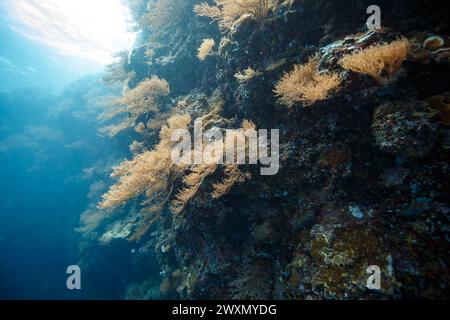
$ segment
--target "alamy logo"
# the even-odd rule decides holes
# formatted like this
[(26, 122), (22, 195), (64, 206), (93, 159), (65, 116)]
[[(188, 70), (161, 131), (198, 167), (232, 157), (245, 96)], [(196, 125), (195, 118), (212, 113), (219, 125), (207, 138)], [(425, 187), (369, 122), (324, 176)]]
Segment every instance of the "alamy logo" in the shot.
[(171, 142), (177, 142), (172, 151), (171, 156), (172, 162), (178, 165), (207, 164), (248, 164), (255, 165), (261, 163), (260, 175), (275, 175), (279, 170), (279, 129), (270, 129), (270, 144), (269, 141), (269, 130), (265, 129), (261, 129), (257, 130), (252, 128), (242, 129), (225, 129), (225, 139), (222, 130), (216, 127), (206, 130), (203, 134), (203, 125), (201, 119), (197, 119), (194, 123), (194, 136), (192, 141), (191, 133), (186, 129), (179, 129), (174, 131), (171, 138)]
[(367, 28), (370, 30), (377, 30), (381, 29), (381, 8), (377, 5), (370, 5), (367, 9), (366, 13), (371, 15), (368, 19), (366, 23)]
[(368, 277), (366, 285), (368, 289), (376, 290), (380, 290), (381, 288), (381, 270), (379, 266), (375, 265), (371, 265), (366, 269), (367, 274), (371, 275)]
[(67, 267), (66, 273), (70, 275), (67, 279), (66, 284), (67, 288), (70, 290), (75, 290), (73, 289), (81, 290), (81, 270), (79, 266), (75, 265), (72, 265)]

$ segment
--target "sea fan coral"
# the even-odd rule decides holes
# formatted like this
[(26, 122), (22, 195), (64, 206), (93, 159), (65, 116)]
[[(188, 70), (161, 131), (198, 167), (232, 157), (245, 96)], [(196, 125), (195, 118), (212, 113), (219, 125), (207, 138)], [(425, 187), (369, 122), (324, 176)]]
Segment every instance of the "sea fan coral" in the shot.
[(191, 120), (190, 116), (178, 115), (171, 117), (168, 121), (168, 125), (162, 127), (160, 135), (160, 142), (153, 150), (145, 152), (136, 156), (131, 160), (125, 161), (114, 168), (111, 177), (118, 179), (118, 182), (110, 188), (106, 194), (102, 196), (102, 200), (98, 207), (102, 208), (114, 208), (123, 205), (131, 199), (145, 193), (147, 198), (147, 202), (156, 198), (167, 191), (168, 185), (172, 174), (178, 170), (171, 160), (171, 149), (175, 143), (170, 140), (172, 132), (178, 129), (186, 129)]
[(135, 124), (136, 120), (142, 115), (151, 112), (155, 113), (159, 111), (159, 103), (161, 98), (169, 95), (170, 91), (169, 84), (163, 79), (154, 76), (149, 79), (146, 79), (138, 84), (138, 86), (125, 92), (123, 96), (113, 101), (114, 106), (119, 106), (103, 115), (103, 119), (112, 118), (121, 113), (128, 113), (129, 117), (124, 121), (116, 125), (111, 125), (100, 130), (110, 136), (114, 136), (123, 130)]
[(150, 1), (148, 4), (147, 12), (140, 18), (138, 22), (142, 27), (149, 28), (155, 32), (160, 32), (163, 30), (167, 31), (172, 27), (179, 21), (181, 20), (186, 8), (190, 7), (189, 6), (189, 1), (183, 0), (158, 0), (154, 1)]
[(179, 213), (185, 208), (188, 203), (195, 195), (198, 191), (203, 182), (206, 177), (214, 173), (218, 165), (212, 164), (202, 164), (196, 166), (191, 169), (191, 173), (183, 178), (183, 180), (185, 187), (179, 191), (179, 192), (176, 196), (175, 200), (172, 201), (171, 211), (174, 213)]
[[(171, 152), (175, 142), (170, 141), (173, 132), (178, 129), (186, 129), (191, 121), (190, 116), (180, 115), (176, 115), (168, 119), (168, 125), (162, 127), (160, 134), (160, 143), (152, 150), (136, 155), (132, 160), (128, 160), (113, 168), (113, 172), (110, 176), (119, 180), (106, 194), (102, 196), (102, 201), (99, 205), (100, 208), (112, 208), (120, 206), (127, 202), (131, 199), (145, 193), (147, 198), (146, 202), (150, 202), (155, 198), (166, 191), (170, 177), (176, 173), (180, 173), (185, 169), (174, 165), (171, 159)], [(183, 181), (185, 186), (178, 194), (172, 205), (172, 212), (181, 212), (189, 201), (193, 198), (205, 178), (209, 175), (213, 174), (217, 168), (217, 164), (204, 164), (200, 165), (195, 165), (189, 168), (190, 173), (184, 177)], [(235, 183), (244, 181), (247, 175), (241, 173), (236, 165), (227, 165), (224, 171), (226, 178), (221, 182), (214, 185), (213, 197), (217, 198), (227, 193)], [(247, 128), (254, 128), (254, 125), (249, 121), (245, 121), (243, 125)]]
[(230, 29), (239, 18), (245, 15), (249, 15), (256, 19), (260, 19), (268, 15), (270, 9), (274, 7), (274, 2), (271, 0), (214, 0), (215, 5), (213, 6), (206, 3), (202, 3), (194, 6), (194, 12), (198, 15), (208, 17), (218, 22), (221, 29)]
[[(189, 169), (190, 173), (183, 178), (184, 186), (179, 192), (172, 202), (171, 209), (172, 213), (178, 213), (182, 212), (190, 200), (196, 195), (204, 181), (207, 177), (215, 173), (219, 166), (216, 161), (213, 161), (198, 165), (194, 165)], [(238, 165), (234, 164), (228, 164), (224, 166), (223, 172), (224, 178), (219, 182), (213, 183), (212, 188), (211, 197), (215, 199), (219, 198), (230, 192), (231, 188), (236, 184), (241, 183), (250, 178), (250, 174), (241, 172)], [(241, 128), (245, 133), (248, 130), (255, 130), (257, 126), (251, 121), (245, 119), (242, 123)], [(203, 150), (199, 151), (203, 154), (206, 150), (218, 142), (212, 142), (203, 146)], [(249, 155), (248, 145), (246, 143), (246, 153)], [(226, 147), (221, 143), (220, 143), (221, 147)]]
[(374, 45), (364, 50), (353, 53), (342, 58), (339, 64), (345, 69), (371, 76), (381, 84), (386, 84), (400, 70), (402, 63), (406, 60), (410, 48), (410, 44), (408, 40), (404, 38), (401, 38), (390, 43)]
[(213, 49), (213, 48), (215, 45), (215, 41), (212, 39), (204, 39), (202, 43), (198, 49), (198, 51), (197, 55), (198, 59), (202, 61), (206, 59), (206, 57), (212, 55)]
[(117, 104), (126, 105), (127, 107), (126, 111), (134, 116), (138, 116), (147, 112), (158, 112), (159, 110), (157, 103), (159, 98), (163, 96), (167, 96), (170, 92), (170, 88), (168, 83), (163, 79), (158, 78), (157, 76), (154, 76), (149, 79), (146, 79), (140, 83), (139, 83), (137, 87), (126, 92), (125, 92), (124, 96), (116, 101)]
[(336, 90), (339, 86), (341, 82), (340, 76), (336, 73), (319, 73), (318, 68), (319, 64), (319, 60), (318, 56), (313, 56), (305, 65), (295, 65), (293, 71), (284, 74), (283, 76), (276, 85), (274, 91), (275, 95), (278, 96), (281, 102), (291, 108), (296, 103), (302, 102), (305, 107), (311, 105), (318, 101), (326, 99), (331, 91)]
[(237, 165), (227, 165), (224, 171), (225, 177), (222, 181), (217, 183), (213, 184), (213, 191), (210, 195), (215, 199), (219, 198), (230, 192), (228, 191), (237, 183), (241, 183), (245, 181), (245, 180), (249, 178), (249, 174), (245, 174), (240, 171)]
[[(149, 226), (164, 208), (166, 203), (172, 198), (170, 208), (172, 213), (177, 214), (181, 213), (196, 195), (208, 177), (215, 173), (220, 164), (215, 158), (211, 158), (212, 161), (205, 160), (207, 156), (219, 157), (220, 153), (208, 154), (209, 150), (218, 150), (213, 145), (217, 143), (222, 149), (224, 147), (221, 141), (214, 141), (204, 144), (200, 151), (193, 147), (191, 155), (195, 158), (196, 152), (200, 152), (205, 163), (197, 164), (184, 163), (178, 164), (172, 161), (172, 154), (176, 141), (172, 141), (172, 135), (177, 129), (187, 130), (191, 120), (191, 116), (178, 114), (170, 117), (167, 121), (167, 125), (162, 126), (159, 137), (160, 141), (152, 150), (135, 155), (133, 159), (125, 161), (113, 168), (112, 177), (118, 180), (103, 197), (98, 206), (102, 209), (113, 209), (123, 205), (132, 199), (142, 195), (146, 197), (142, 204), (145, 208), (145, 214), (141, 216), (137, 233), (132, 235), (129, 239), (138, 239), (148, 230)], [(223, 170), (224, 177), (222, 181), (212, 185), (212, 198), (218, 198), (228, 193), (235, 184), (244, 182), (251, 175), (240, 171), (238, 165), (226, 164)], [(253, 122), (244, 119), (241, 128), (245, 132), (256, 127)], [(220, 103), (209, 113), (203, 117), (212, 121), (219, 116), (215, 113), (220, 107)], [(183, 185), (175, 196), (171, 197), (174, 190), (174, 185), (179, 183), (182, 178)], [(133, 143), (132, 147), (138, 149), (144, 146), (138, 143)]]
[(94, 231), (102, 222), (102, 221), (110, 215), (111, 215), (111, 211), (109, 211), (105, 212), (104, 210), (100, 210), (97, 208), (93, 207), (89, 207), (81, 214), (80, 219), (81, 227), (80, 227), (76, 229), (78, 232), (87, 233)]

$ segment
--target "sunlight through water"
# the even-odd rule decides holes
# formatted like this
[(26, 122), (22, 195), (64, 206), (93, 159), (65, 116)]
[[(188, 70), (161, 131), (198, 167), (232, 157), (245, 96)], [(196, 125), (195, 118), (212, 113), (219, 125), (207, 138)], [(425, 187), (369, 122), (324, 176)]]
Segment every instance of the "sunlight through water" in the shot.
[(118, 0), (8, 0), (4, 3), (9, 19), (9, 27), (23, 36), (51, 48), (56, 49), (59, 54), (73, 58), (77, 58), (103, 65), (111, 62), (113, 53), (123, 49), (131, 48), (135, 38), (135, 34), (131, 30), (129, 10)]

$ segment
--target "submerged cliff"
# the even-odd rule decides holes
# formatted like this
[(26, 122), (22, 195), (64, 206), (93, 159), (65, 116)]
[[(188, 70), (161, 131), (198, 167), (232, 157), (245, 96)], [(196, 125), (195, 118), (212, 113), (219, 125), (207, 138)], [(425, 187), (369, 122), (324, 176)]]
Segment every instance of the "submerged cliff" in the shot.
[[(99, 265), (108, 261), (106, 252), (118, 263), (126, 265), (127, 275), (123, 276), (121, 297), (128, 299), (182, 298), (251, 299), (324, 299), (441, 298), (449, 296), (449, 253), (450, 109), (450, 40), (449, 11), (436, 1), (380, 1), (382, 27), (375, 30), (366, 29), (368, 1), (273, 0), (221, 1), (171, 0), (129, 0), (139, 37), (135, 49), (110, 66), (105, 81), (114, 86), (125, 86), (123, 96), (113, 100), (103, 116), (102, 134), (118, 137), (130, 144), (130, 158), (114, 168), (112, 185), (99, 204), (83, 216), (85, 239), (81, 250), (83, 264), (93, 278)], [(260, 175), (260, 165), (206, 164), (176, 166), (169, 160), (173, 144), (168, 137), (178, 129), (194, 130), (194, 119), (203, 119), (203, 128), (278, 129), (280, 134), (279, 171), (274, 175)], [(381, 273), (381, 288), (374, 290), (367, 289), (368, 266), (379, 266)]]

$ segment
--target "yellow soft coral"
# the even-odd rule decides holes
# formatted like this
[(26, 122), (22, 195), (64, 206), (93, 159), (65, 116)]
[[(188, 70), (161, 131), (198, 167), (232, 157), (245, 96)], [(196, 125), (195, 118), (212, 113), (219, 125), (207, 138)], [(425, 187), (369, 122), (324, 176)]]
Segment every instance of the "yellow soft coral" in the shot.
[(122, 113), (128, 113), (129, 117), (124, 121), (118, 124), (105, 127), (99, 131), (111, 136), (115, 136), (118, 133), (134, 125), (139, 116), (150, 112), (155, 113), (159, 112), (159, 103), (161, 98), (169, 95), (170, 91), (169, 84), (163, 79), (154, 76), (149, 79), (146, 79), (141, 82), (134, 88), (125, 92), (122, 97), (114, 100), (113, 103), (116, 108), (103, 114), (100, 118), (103, 120), (114, 117)]
[(151, 200), (166, 192), (171, 175), (179, 169), (172, 163), (171, 156), (172, 147), (175, 143), (170, 140), (172, 132), (178, 129), (186, 129), (191, 121), (190, 116), (179, 115), (171, 117), (168, 121), (168, 125), (162, 127), (160, 135), (160, 142), (153, 150), (145, 152), (136, 156), (131, 160), (125, 161), (113, 168), (112, 178), (119, 179), (117, 183), (111, 187), (107, 193), (103, 195), (99, 207), (104, 209), (109, 208), (114, 208), (123, 205), (131, 199), (145, 193), (147, 198)]
[[(112, 178), (117, 179), (116, 184), (110, 187), (109, 191), (103, 195), (98, 207), (102, 209), (114, 209), (121, 206), (139, 196), (145, 196), (145, 201), (141, 204), (146, 207), (146, 211), (142, 210), (140, 225), (136, 234), (129, 238), (133, 240), (140, 238), (148, 229), (171, 198), (170, 212), (177, 214), (181, 213), (192, 199), (196, 196), (207, 177), (213, 175), (221, 165), (219, 161), (206, 162), (199, 164), (175, 164), (172, 160), (172, 151), (177, 142), (172, 140), (172, 136), (176, 129), (187, 130), (192, 120), (189, 115), (176, 115), (169, 118), (160, 131), (160, 142), (151, 150), (135, 155), (133, 159), (125, 161), (113, 168)], [(224, 178), (219, 182), (212, 184), (212, 198), (218, 198), (228, 193), (235, 184), (242, 182), (251, 176), (247, 173), (242, 173), (236, 164), (225, 164), (223, 171)], [(202, 150), (192, 150), (193, 154), (200, 151), (204, 157), (209, 147), (216, 143), (224, 147), (216, 141), (212, 141), (203, 145)], [(251, 130), (256, 128), (253, 122), (244, 119), (241, 130)], [(174, 190), (174, 185), (182, 179), (183, 185), (172, 199), (171, 196)], [(218, 105), (204, 118), (210, 118), (219, 117), (216, 113)]]
[(206, 3), (202, 3), (194, 6), (194, 12), (198, 15), (208, 17), (218, 22), (221, 29), (231, 29), (234, 23), (240, 18), (245, 15), (249, 15), (256, 19), (260, 19), (266, 16), (270, 9), (274, 7), (274, 0), (214, 0), (215, 5), (213, 6)]
[(234, 75), (236, 79), (237, 79), (239, 83), (246, 83), (255, 78), (262, 75), (262, 73), (253, 69), (249, 67), (250, 68), (245, 69), (243, 73), (238, 72)]
[(390, 43), (374, 45), (368, 48), (346, 56), (340, 60), (340, 65), (345, 69), (364, 74), (371, 76), (381, 84), (386, 84), (400, 70), (402, 63), (406, 60), (410, 48), (410, 44), (408, 40), (404, 38), (393, 41)]
[(245, 180), (249, 178), (249, 174), (242, 173), (239, 169), (237, 165), (227, 165), (224, 171), (225, 177), (222, 181), (213, 184), (213, 191), (210, 195), (215, 199), (219, 198), (228, 193), (235, 184), (244, 182)]
[(215, 45), (215, 41), (212, 39), (204, 39), (202, 43), (198, 49), (197, 58), (202, 61), (206, 59), (208, 56), (212, 55), (213, 49)]
[(302, 102), (304, 106), (308, 106), (318, 101), (326, 99), (331, 91), (336, 90), (342, 81), (339, 75), (335, 73), (319, 73), (318, 68), (319, 64), (319, 60), (318, 56), (313, 56), (305, 65), (295, 65), (292, 71), (284, 74), (275, 87), (274, 92), (281, 102), (291, 108), (296, 103)]
[(200, 164), (202, 165), (197, 165), (191, 169), (191, 173), (183, 178), (184, 188), (180, 190), (175, 199), (172, 201), (171, 210), (174, 213), (178, 213), (182, 212), (190, 200), (195, 196), (202, 184), (206, 177), (214, 173), (217, 167), (217, 164)]

